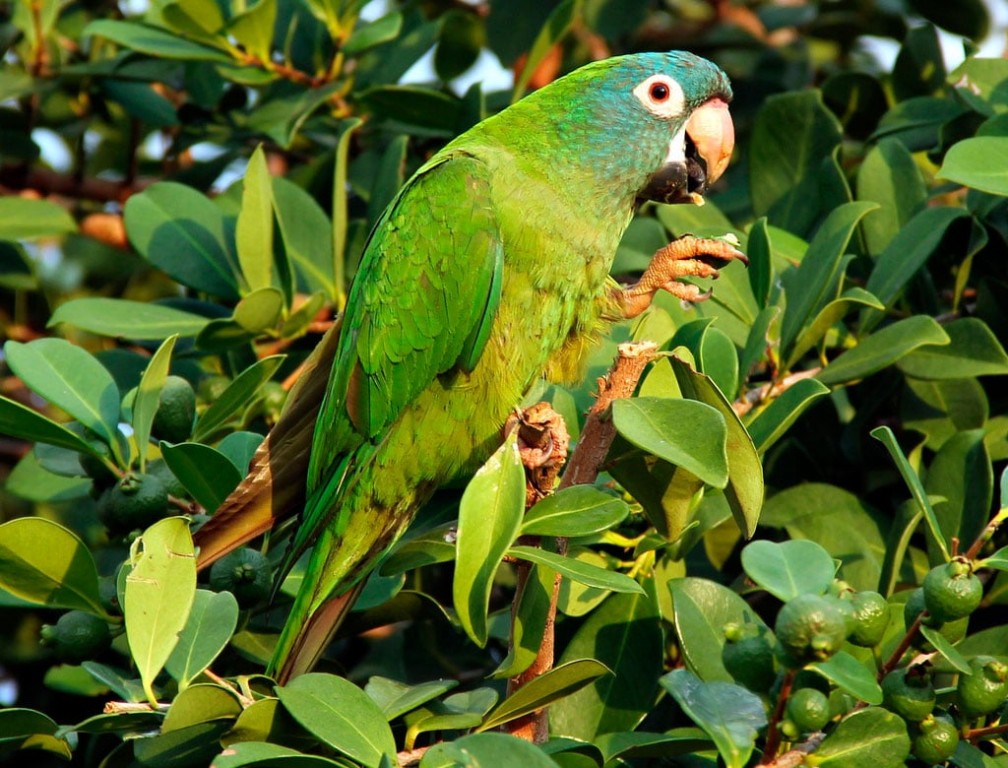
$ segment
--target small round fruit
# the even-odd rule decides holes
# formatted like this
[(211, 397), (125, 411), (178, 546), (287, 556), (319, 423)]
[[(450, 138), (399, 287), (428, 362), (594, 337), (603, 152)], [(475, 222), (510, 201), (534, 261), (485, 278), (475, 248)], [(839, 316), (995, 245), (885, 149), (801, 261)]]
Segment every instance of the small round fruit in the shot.
[(167, 465), (163, 459), (157, 459), (147, 463), (147, 472), (159, 478), (165, 486), (168, 493), (173, 496), (180, 497), (186, 497), (188, 493), (186, 489)]
[(259, 403), (259, 408), (261, 413), (269, 424), (274, 424), (279, 418), (287, 398), (288, 393), (279, 382), (269, 381), (264, 384), (261, 390), (261, 395)]
[(906, 669), (897, 669), (887, 674), (881, 683), (883, 694), (883, 706), (911, 722), (920, 722), (933, 711), (936, 701), (936, 694), (930, 674), (919, 666)]
[(930, 765), (945, 762), (955, 752), (960, 738), (958, 730), (953, 722), (949, 718), (929, 715), (918, 725), (918, 731), (912, 740), (912, 752), (915, 757)]
[(973, 674), (960, 674), (957, 686), (958, 701), (960, 710), (967, 718), (972, 719), (992, 712), (1000, 707), (1008, 697), (1008, 666), (993, 657), (981, 655), (972, 658), (969, 662)]
[(864, 647), (873, 647), (881, 641), (888, 626), (890, 610), (888, 602), (880, 593), (872, 591), (855, 592), (851, 599), (854, 616), (854, 627), (849, 639), (852, 644)]
[(264, 555), (252, 548), (241, 548), (226, 555), (211, 566), (209, 584), (214, 591), (230, 591), (236, 599), (240, 608), (246, 609), (261, 603), (270, 597), (273, 579), (272, 567)]
[(802, 664), (812, 661), (821, 661), (827, 659), (840, 649), (847, 635), (847, 626), (845, 618), (835, 599), (812, 594), (802, 594), (788, 601), (781, 609), (777, 617), (774, 630), (778, 642), (785, 653), (783, 659), (789, 658)]
[(802, 688), (793, 692), (788, 699), (786, 711), (788, 717), (799, 729), (803, 733), (815, 732), (821, 730), (830, 720), (830, 706), (828, 698), (821, 692), (813, 688)]
[(152, 424), (151, 431), (154, 436), (171, 443), (183, 442), (191, 436), (195, 417), (196, 397), (194, 390), (187, 380), (179, 376), (169, 375), (165, 380), (159, 399), (159, 405)]
[(232, 382), (229, 378), (219, 375), (212, 375), (204, 378), (198, 383), (198, 398), (200, 402), (208, 405), (216, 402)]
[(137, 529), (143, 529), (164, 517), (168, 506), (168, 494), (164, 484), (159, 477), (149, 474), (130, 473), (104, 492), (98, 501), (98, 516), (111, 531), (120, 532), (127, 532)]
[(738, 683), (755, 692), (767, 692), (773, 684), (776, 677), (773, 649), (764, 635), (756, 635), (746, 636), (740, 632), (737, 637), (726, 632), (726, 642), (722, 650), (722, 662), (726, 670)]
[(980, 604), (983, 594), (982, 584), (972, 572), (970, 564), (964, 561), (954, 560), (948, 563), (934, 567), (924, 578), (923, 587), (925, 606), (933, 618), (942, 623), (965, 617), (974, 612)]
[(41, 629), (41, 636), (44, 644), (51, 646), (60, 660), (66, 663), (75, 664), (95, 657), (108, 647), (111, 640), (108, 624), (102, 619), (84, 611), (72, 610), (62, 615), (55, 625), (44, 625)]

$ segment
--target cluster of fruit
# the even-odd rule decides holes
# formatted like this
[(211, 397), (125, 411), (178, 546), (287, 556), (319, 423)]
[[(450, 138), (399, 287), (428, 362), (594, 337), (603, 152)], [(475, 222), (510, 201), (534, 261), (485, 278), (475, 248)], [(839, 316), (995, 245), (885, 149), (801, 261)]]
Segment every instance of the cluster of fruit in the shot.
[(892, 621), (890, 603), (879, 592), (854, 590), (837, 580), (826, 594), (800, 594), (784, 603), (777, 616), (773, 634), (754, 624), (729, 624), (724, 628), (723, 665), (736, 682), (780, 705), (781, 718), (776, 724), (784, 739), (793, 742), (823, 729), (855, 707), (866, 705), (834, 687), (808, 664), (827, 661), (847, 644), (875, 649), (883, 698), (882, 705), (908, 722), (914, 757), (931, 764), (944, 762), (952, 756), (961, 738), (976, 720), (1000, 710), (1008, 698), (1008, 666), (992, 656), (978, 655), (967, 660), (971, 673), (958, 673), (955, 685), (936, 692), (931, 662), (934, 647), (917, 631), (921, 625), (937, 630), (951, 645), (964, 638), (969, 617), (981, 604), (983, 588), (968, 559), (957, 558), (929, 570), (921, 586), (910, 593), (902, 613), (906, 631), (889, 663), (883, 663), (878, 653)]

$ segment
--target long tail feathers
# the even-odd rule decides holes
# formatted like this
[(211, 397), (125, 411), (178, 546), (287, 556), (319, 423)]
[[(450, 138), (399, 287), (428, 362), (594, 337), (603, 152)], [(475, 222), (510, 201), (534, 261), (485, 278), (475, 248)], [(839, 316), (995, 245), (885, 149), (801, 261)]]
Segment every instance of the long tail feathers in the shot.
[(364, 584), (363, 579), (346, 592), (328, 600), (304, 621), (296, 630), (292, 637), (288, 635), (294, 622), (288, 621), (278, 643), (274, 656), (267, 670), (267, 674), (273, 676), (281, 686), (292, 678), (311, 670), (335, 635), (340, 625), (354, 604)]
[(305, 485), (312, 446), (314, 426), (325, 392), (339, 336), (338, 321), (326, 334), (306, 361), (303, 371), (290, 393), (282, 416), (256, 452), (252, 460), (249, 473), (218, 509), (210, 520), (194, 533), (194, 543), (198, 547), (197, 566), (201, 569), (281, 522), (300, 513), (305, 502)]

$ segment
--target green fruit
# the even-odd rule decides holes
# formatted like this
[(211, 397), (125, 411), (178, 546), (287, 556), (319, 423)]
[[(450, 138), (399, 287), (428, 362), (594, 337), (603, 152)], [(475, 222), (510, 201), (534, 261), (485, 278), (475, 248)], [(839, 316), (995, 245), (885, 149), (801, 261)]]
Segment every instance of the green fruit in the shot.
[(145, 528), (164, 517), (168, 506), (168, 494), (164, 484), (159, 477), (149, 474), (130, 473), (104, 492), (98, 501), (98, 516), (110, 531), (122, 533)]
[(241, 548), (226, 555), (211, 566), (209, 584), (214, 591), (231, 591), (242, 609), (246, 609), (266, 601), (271, 596), (273, 577), (272, 568), (265, 556), (255, 549)]
[(111, 614), (122, 615), (122, 609), (119, 603), (117, 587), (117, 578), (113, 575), (99, 577), (99, 595), (103, 607), (107, 613)]
[(726, 629), (726, 642), (722, 650), (722, 662), (725, 668), (738, 683), (755, 692), (766, 692), (773, 684), (776, 677), (773, 649), (764, 635), (754, 635), (746, 636), (740, 632), (737, 636)]
[(169, 374), (166, 378), (159, 397), (159, 405), (151, 427), (152, 435), (170, 443), (185, 442), (191, 435), (195, 417), (196, 401), (195, 391), (186, 379)]
[(802, 594), (787, 602), (778, 613), (774, 630), (777, 640), (784, 652), (781, 659), (786, 662), (797, 662), (799, 666), (811, 661), (821, 661), (827, 659), (840, 649), (847, 635), (847, 625), (842, 611), (837, 605), (836, 599), (810, 594)]
[(933, 711), (936, 701), (936, 694), (930, 674), (920, 666), (907, 669), (897, 669), (887, 674), (881, 683), (884, 706), (910, 722), (920, 722)]
[(287, 398), (288, 393), (281, 384), (277, 382), (269, 381), (264, 384), (261, 390), (261, 395), (258, 406), (259, 411), (269, 424), (275, 424), (279, 418)]
[(184, 497), (189, 495), (186, 489), (167, 465), (163, 459), (156, 459), (156, 460), (148, 462), (147, 467), (148, 474), (158, 477), (164, 485), (168, 494), (177, 497)]
[(953, 755), (958, 745), (960, 738), (958, 730), (953, 722), (948, 718), (944, 716), (937, 717), (930, 715), (918, 725), (918, 731), (912, 740), (912, 753), (920, 760), (931, 765), (944, 762)]
[[(969, 621), (969, 616), (952, 621), (942, 623), (937, 621), (929, 615), (921, 622), (925, 626), (937, 629), (944, 638), (953, 644), (957, 643), (965, 637)], [(904, 620), (906, 628), (909, 629), (916, 617), (925, 609), (923, 588), (917, 588), (911, 592), (904, 607)], [(929, 651), (935, 650), (922, 635), (917, 635), (914, 645)]]
[(216, 402), (230, 385), (232, 381), (228, 378), (220, 375), (213, 375), (202, 379), (198, 385), (198, 398), (200, 402), (208, 405)]
[(815, 732), (820, 730), (830, 721), (830, 706), (828, 697), (818, 690), (811, 688), (802, 688), (793, 692), (788, 699), (786, 710), (787, 716), (799, 729), (803, 733)]
[(973, 573), (969, 562), (954, 560), (948, 563), (934, 567), (925, 577), (923, 583), (924, 602), (928, 611), (935, 620), (945, 622), (965, 617), (971, 614), (980, 604), (983, 594), (982, 584)]
[(890, 610), (887, 600), (878, 592), (870, 591), (861, 591), (854, 594), (851, 599), (854, 618), (854, 627), (849, 639), (852, 644), (864, 647), (872, 647), (878, 644), (882, 639), (888, 626)]
[(84, 611), (74, 610), (62, 615), (55, 625), (45, 625), (40, 629), (43, 643), (52, 647), (61, 662), (76, 664), (95, 657), (109, 646), (111, 640), (108, 624), (102, 619)]
[(1000, 707), (1008, 697), (1008, 666), (993, 657), (981, 655), (972, 658), (969, 662), (973, 674), (960, 674), (957, 686), (958, 701), (960, 710), (969, 720), (991, 712)]

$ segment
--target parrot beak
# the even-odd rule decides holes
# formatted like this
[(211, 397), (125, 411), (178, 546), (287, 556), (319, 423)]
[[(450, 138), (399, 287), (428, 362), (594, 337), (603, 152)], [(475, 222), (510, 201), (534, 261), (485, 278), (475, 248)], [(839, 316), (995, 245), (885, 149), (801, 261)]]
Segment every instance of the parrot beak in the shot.
[(641, 199), (671, 204), (680, 203), (703, 204), (703, 194), (722, 175), (730, 160), (734, 146), (734, 128), (726, 101), (721, 98), (713, 98), (694, 111), (682, 129), (673, 137), (664, 163), (649, 179), (647, 185), (637, 196)]

